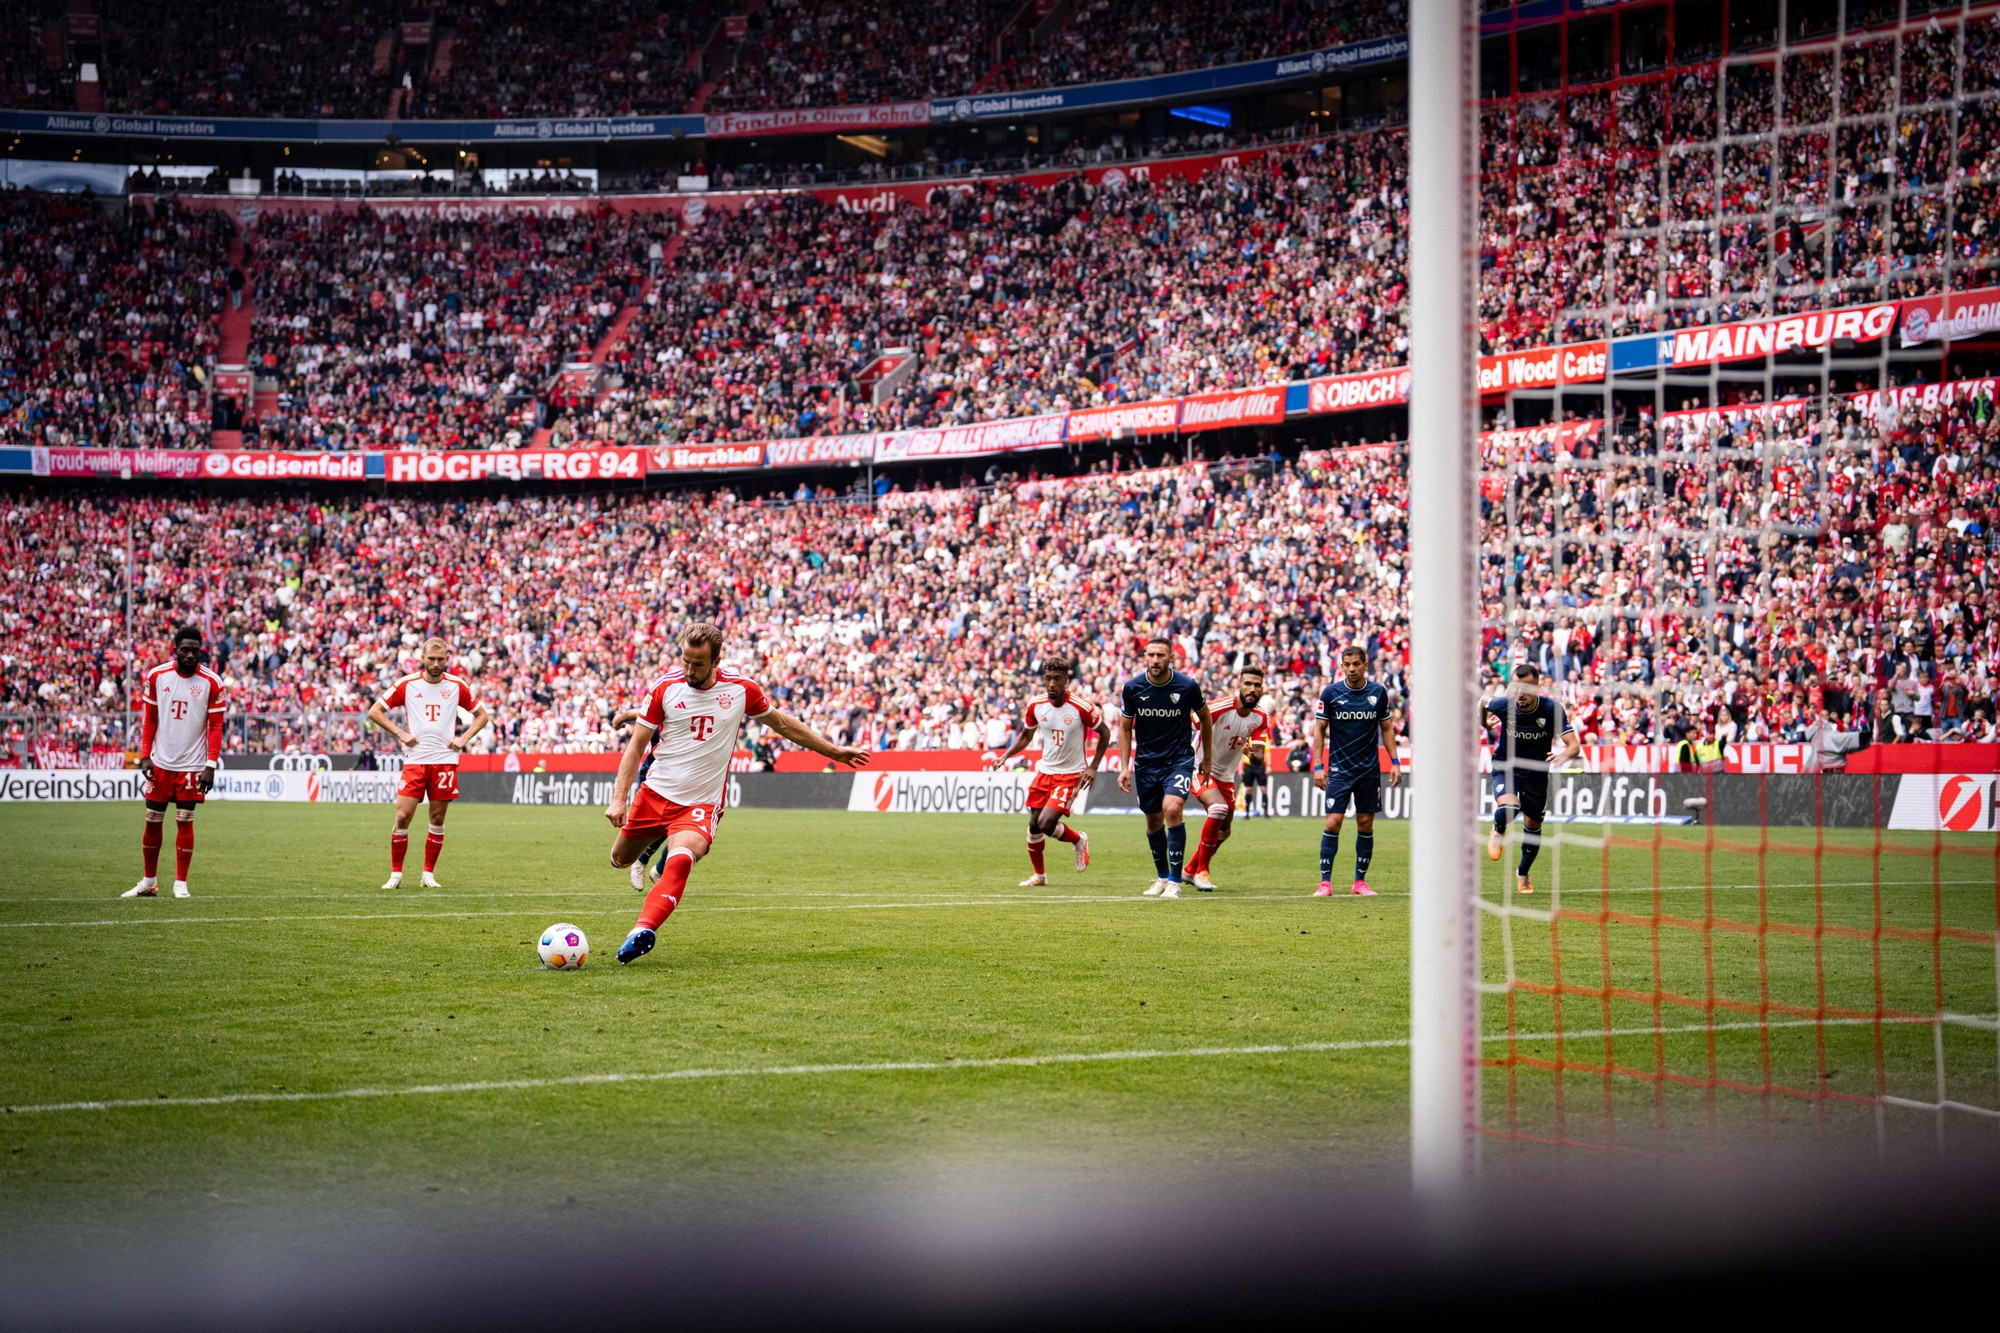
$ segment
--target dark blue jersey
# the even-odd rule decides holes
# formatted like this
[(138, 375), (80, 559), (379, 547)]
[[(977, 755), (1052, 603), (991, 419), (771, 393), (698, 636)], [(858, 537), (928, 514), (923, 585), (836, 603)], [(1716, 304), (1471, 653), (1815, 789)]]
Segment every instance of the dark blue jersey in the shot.
[(1522, 760), (1546, 764), (1558, 738), (1574, 731), (1558, 703), (1549, 697), (1540, 697), (1533, 709), (1519, 710), (1512, 694), (1488, 699), (1482, 707), (1484, 725), (1498, 730), (1493, 753), (1496, 767)]
[(1195, 738), (1194, 718), (1205, 702), (1200, 688), (1194, 679), (1175, 670), (1166, 683), (1155, 686), (1143, 672), (1126, 682), (1121, 695), (1121, 712), (1130, 719), (1134, 743), (1134, 766), (1154, 767), (1193, 762)]
[(1338, 678), (1319, 693), (1315, 716), (1325, 725), (1327, 740), (1327, 772), (1334, 774), (1366, 774), (1380, 771), (1380, 724), (1391, 715), (1388, 689), (1374, 681), (1365, 681), (1359, 689), (1350, 689), (1343, 678)]

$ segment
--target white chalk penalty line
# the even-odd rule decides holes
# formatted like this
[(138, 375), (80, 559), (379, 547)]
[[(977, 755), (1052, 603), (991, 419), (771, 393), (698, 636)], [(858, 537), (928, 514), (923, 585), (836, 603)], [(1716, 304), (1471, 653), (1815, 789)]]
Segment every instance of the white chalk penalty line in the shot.
[[(1329, 1054), (1408, 1048), (1409, 1038), (1393, 1038), (1226, 1047), (1111, 1051), (962, 1059), (835, 1063), (756, 1067), (690, 1068), (650, 1072), (617, 1072), (556, 1077), (415, 1085), (397, 1088), (366, 1087), (316, 1092), (269, 1092), (62, 1102), (5, 1107), (4, 1114), (26, 1115), (150, 1108), (184, 1108), (298, 1103), (540, 1090), (554, 1088), (762, 1078), (785, 1078), (1023, 1068), (1280, 1055)], [(1708, 1032), (1811, 1027), (1852, 1027), (1872, 1025), (1870, 1019), (1793, 1019), (1668, 1027), (1643, 1027), (1582, 1030), (1560, 1034), (1564, 1041), (1600, 1040), (1609, 1037), (1704, 1034)], [(1555, 1041), (1558, 1033), (1509, 1033), (1486, 1034), (1486, 1043)], [(1883, 1024), (1930, 1022), (1884, 1019)]]

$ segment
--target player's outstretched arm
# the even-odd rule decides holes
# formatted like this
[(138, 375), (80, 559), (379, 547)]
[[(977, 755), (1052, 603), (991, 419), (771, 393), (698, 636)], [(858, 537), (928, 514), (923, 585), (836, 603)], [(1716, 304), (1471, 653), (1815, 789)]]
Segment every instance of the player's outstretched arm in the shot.
[(409, 747), (415, 743), (415, 737), (394, 722), (388, 713), (385, 703), (378, 698), (370, 707), (366, 720), (394, 737), (402, 746)]
[(461, 734), (455, 737), (450, 743), (450, 748), (455, 752), (462, 752), (474, 737), (490, 724), (491, 718), (486, 706), (482, 703), (475, 705), (472, 724)]
[(654, 731), (653, 727), (642, 719), (634, 725), (633, 732), (622, 755), (615, 779), (611, 800), (605, 811), (606, 819), (616, 827), (622, 827), (628, 810), (633, 785)]
[(1129, 713), (1121, 713), (1119, 721), (1119, 752), (1121, 764), (1118, 780), (1119, 791), (1128, 793), (1132, 792), (1132, 772), (1133, 740), (1132, 721)]
[(830, 759), (857, 768), (865, 767), (871, 761), (869, 752), (860, 748), (837, 745), (801, 722), (775, 708), (756, 719), (785, 739)]
[(1033, 729), (1023, 726), (1017, 732), (1012, 742), (1004, 752), (987, 760), (985, 766), (990, 769), (999, 769), (1004, 767), (1008, 761), (1025, 752), (1029, 745), (1034, 734)]
[(1111, 732), (1109, 726), (1100, 716), (1095, 728), (1096, 744), (1095, 751), (1080, 779), (1080, 787), (1086, 791), (1092, 786), (1100, 768), (1109, 744)]

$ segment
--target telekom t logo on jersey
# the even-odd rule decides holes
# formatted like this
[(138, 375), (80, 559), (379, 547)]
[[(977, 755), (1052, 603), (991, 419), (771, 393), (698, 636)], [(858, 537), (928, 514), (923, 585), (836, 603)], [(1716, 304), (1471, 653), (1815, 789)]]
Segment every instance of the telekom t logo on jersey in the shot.
[(171, 706), (171, 717), (176, 720), (182, 720), (187, 716), (188, 704), (185, 699), (173, 699)]
[(425, 705), (426, 720), (433, 722), (438, 721), (441, 711), (441, 705), (434, 703), (429, 703)]
[(690, 718), (690, 733), (696, 741), (704, 741), (715, 731), (716, 719), (711, 716), (703, 715)]

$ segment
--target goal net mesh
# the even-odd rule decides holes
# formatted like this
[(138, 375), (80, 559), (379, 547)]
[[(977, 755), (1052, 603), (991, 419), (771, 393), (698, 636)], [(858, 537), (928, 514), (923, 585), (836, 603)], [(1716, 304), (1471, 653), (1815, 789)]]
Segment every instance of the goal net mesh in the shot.
[[(1789, 1147), (2000, 1146), (2000, 778), (1990, 716), (1995, 684), (1994, 383), (1965, 352), (1910, 321), (1911, 300), (2000, 285), (2000, 25), (1991, 6), (1869, 10), (1851, 3), (1826, 24), (1725, 25), (1710, 42), (1624, 20), (1596, 81), (1495, 74), (1507, 42), (1484, 43), (1479, 308), (1483, 352), (1659, 334), (1662, 368), (1488, 396), (1480, 452), (1480, 696), (1503, 696), (1520, 662), (1534, 663), (1585, 743), (1577, 771), (1552, 773), (1531, 894), (1517, 888), (1521, 823), (1512, 824), (1499, 865), (1480, 857), (1480, 1077), (1471, 1112), (1489, 1166), (1568, 1149), (1699, 1156)], [(1861, 314), (1792, 331), (1808, 345), (1760, 356), (1747, 325), (1841, 309)]]

